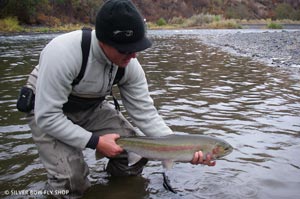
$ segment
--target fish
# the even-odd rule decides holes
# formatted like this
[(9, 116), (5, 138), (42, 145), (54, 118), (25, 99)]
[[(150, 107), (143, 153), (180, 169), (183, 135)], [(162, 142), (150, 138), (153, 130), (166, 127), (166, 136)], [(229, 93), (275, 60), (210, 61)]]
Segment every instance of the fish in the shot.
[[(214, 160), (219, 159), (229, 154), (233, 151), (233, 147), (229, 143), (222, 139), (214, 137), (204, 135), (184, 134), (171, 134), (171, 135), (155, 137), (140, 136), (136, 136), (122, 137), (116, 140), (116, 143), (125, 150), (128, 154), (128, 158), (129, 166), (134, 164), (138, 162), (141, 158), (146, 158), (150, 160), (162, 161), (163, 166), (166, 170), (170, 170), (173, 166), (174, 162), (191, 162), (194, 156), (195, 152), (202, 151), (205, 159), (207, 154), (211, 154), (211, 159)], [(167, 176), (163, 172), (164, 182), (164, 186), (169, 188), (170, 191), (175, 192), (169, 183)]]
[(171, 134), (171, 135), (155, 137), (140, 136), (136, 136), (122, 137), (115, 142), (120, 146), (127, 151), (129, 164), (132, 165), (139, 161), (142, 157), (146, 158), (150, 160), (155, 160), (162, 161), (165, 168), (169, 169), (172, 168), (173, 162), (188, 162), (192, 161), (195, 152), (202, 151), (205, 158), (207, 154), (211, 154), (213, 160), (221, 158), (231, 153), (233, 148), (229, 143), (222, 139), (204, 135), (178, 134)]

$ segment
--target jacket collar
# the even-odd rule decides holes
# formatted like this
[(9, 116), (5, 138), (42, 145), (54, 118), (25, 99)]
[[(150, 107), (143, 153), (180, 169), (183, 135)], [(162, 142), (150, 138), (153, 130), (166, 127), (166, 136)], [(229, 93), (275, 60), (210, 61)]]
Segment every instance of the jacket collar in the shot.
[(97, 38), (96, 37), (95, 30), (93, 30), (92, 33), (92, 42), (91, 40), (92, 44), (91, 43), (92, 47), (92, 53), (93, 55), (100, 64), (104, 66), (108, 64), (111, 65), (111, 64), (116, 65), (112, 63), (107, 57), (100, 46)]

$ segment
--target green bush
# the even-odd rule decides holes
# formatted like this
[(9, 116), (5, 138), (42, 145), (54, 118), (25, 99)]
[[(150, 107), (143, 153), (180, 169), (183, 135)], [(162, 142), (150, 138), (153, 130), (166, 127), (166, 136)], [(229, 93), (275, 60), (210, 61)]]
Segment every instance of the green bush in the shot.
[(156, 23), (158, 26), (162, 26), (167, 25), (167, 23), (165, 19), (163, 18), (159, 18), (161, 19), (158, 19)]
[(1, 19), (0, 22), (0, 31), (3, 32), (14, 32), (21, 31), (22, 29), (22, 28), (19, 24), (19, 22), (16, 17), (6, 17), (8, 18)]
[(222, 17), (219, 15), (215, 15), (214, 17), (214, 21), (218, 22), (221, 21)]
[(272, 22), (271, 21), (268, 25), (267, 23), (267, 28), (272, 29), (282, 29), (283, 28), (281, 24), (276, 23)]

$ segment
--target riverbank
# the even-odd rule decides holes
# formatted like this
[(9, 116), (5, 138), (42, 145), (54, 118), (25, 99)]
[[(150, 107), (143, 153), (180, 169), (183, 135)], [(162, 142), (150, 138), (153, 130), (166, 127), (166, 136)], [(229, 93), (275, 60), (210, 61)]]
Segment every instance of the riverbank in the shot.
[[(161, 18), (155, 22), (147, 21), (146, 25), (149, 30), (158, 30), (162, 29), (166, 30), (189, 29), (299, 29), (300, 25), (300, 20), (280, 19), (282, 20), (261, 19), (257, 20), (225, 19), (222, 15), (201, 14), (195, 15), (189, 18), (175, 17), (167, 22), (165, 19)], [(80, 29), (83, 27), (89, 27), (94, 28), (94, 24), (78, 23), (62, 23), (49, 25), (43, 24), (45, 25), (28, 25), (20, 24), (19, 20), (15, 17), (8, 17), (0, 20), (0, 35), (12, 35), (21, 34), (44, 33), (67, 32)]]
[(237, 32), (222, 34), (208, 34), (199, 36), (200, 40), (207, 45), (209, 45), (221, 48), (222, 50), (236, 55), (249, 57), (253, 59), (267, 64), (272, 66), (283, 67), (293, 67), (300, 68), (300, 30), (285, 30), (271, 31), (267, 30), (260, 32)]
[[(238, 55), (245, 56), (273, 66), (295, 67), (300, 69), (300, 23), (292, 23), (289, 21), (280, 21), (280, 23), (276, 22), (281, 25), (285, 29), (281, 30), (266, 29), (268, 24), (261, 22), (268, 22), (266, 21), (248, 21), (247, 25), (245, 21), (240, 21), (239, 23), (242, 29), (231, 29), (232, 31), (218, 34), (214, 33), (214, 29), (209, 28), (214, 34), (200, 34), (199, 37), (201, 41), (207, 45), (210, 45), (218, 47), (225, 51)], [(72, 24), (52, 28), (41, 26), (29, 26), (23, 27), (22, 31), (2, 32), (0, 30), (0, 35), (36, 34), (45, 33), (53, 33), (66, 32), (80, 29), (85, 26), (93, 28), (93, 25), (89, 24)], [(175, 29), (175, 27), (162, 26), (158, 27), (148, 26), (149, 30), (164, 29), (162, 30), (171, 29)], [(198, 30), (208, 30), (204, 27), (197, 27)], [(176, 29), (188, 30), (192, 27), (183, 29), (177, 27)], [(221, 27), (228, 23), (223, 22)]]

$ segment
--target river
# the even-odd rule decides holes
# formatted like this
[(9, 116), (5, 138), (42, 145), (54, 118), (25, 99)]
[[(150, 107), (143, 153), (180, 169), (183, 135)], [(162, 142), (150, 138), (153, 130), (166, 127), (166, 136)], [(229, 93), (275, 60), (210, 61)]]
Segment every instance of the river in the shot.
[[(255, 199), (276, 198), (297, 199), (300, 194), (300, 74), (299, 70), (292, 70), (288, 68), (270, 67), (247, 58), (234, 56), (220, 51), (216, 48), (204, 45), (197, 39), (197, 35), (205, 33), (199, 31), (148, 31), (154, 43), (153, 47), (139, 54), (139, 59), (143, 66), (147, 76), (150, 91), (156, 106), (162, 116), (175, 133), (186, 133), (210, 135), (224, 139), (234, 147), (234, 151), (223, 159), (218, 161), (215, 167), (192, 165), (188, 163), (176, 163), (172, 171), (171, 182), (177, 194), (166, 191), (162, 185), (162, 167), (160, 162), (152, 161), (148, 163), (141, 177), (111, 178), (103, 169), (107, 163), (106, 159), (96, 160), (94, 150), (88, 149), (84, 150), (85, 158), (90, 167), (90, 179), (93, 185), (84, 198), (93, 198), (114, 199), (118, 198), (139, 199), (178, 198), (191, 199), (221, 198), (240, 199), (251, 198)], [(30, 130), (22, 113), (18, 112), (15, 106), (19, 89), (25, 82), (28, 74), (37, 63), (40, 51), (56, 34), (42, 34), (38, 35), (0, 36), (0, 158), (0, 198), (46, 198), (47, 193), (43, 192), (46, 179), (46, 172), (38, 157), (37, 150), (32, 140)], [(211, 30), (209, 34), (217, 34)], [(218, 34), (223, 31), (219, 29)]]

